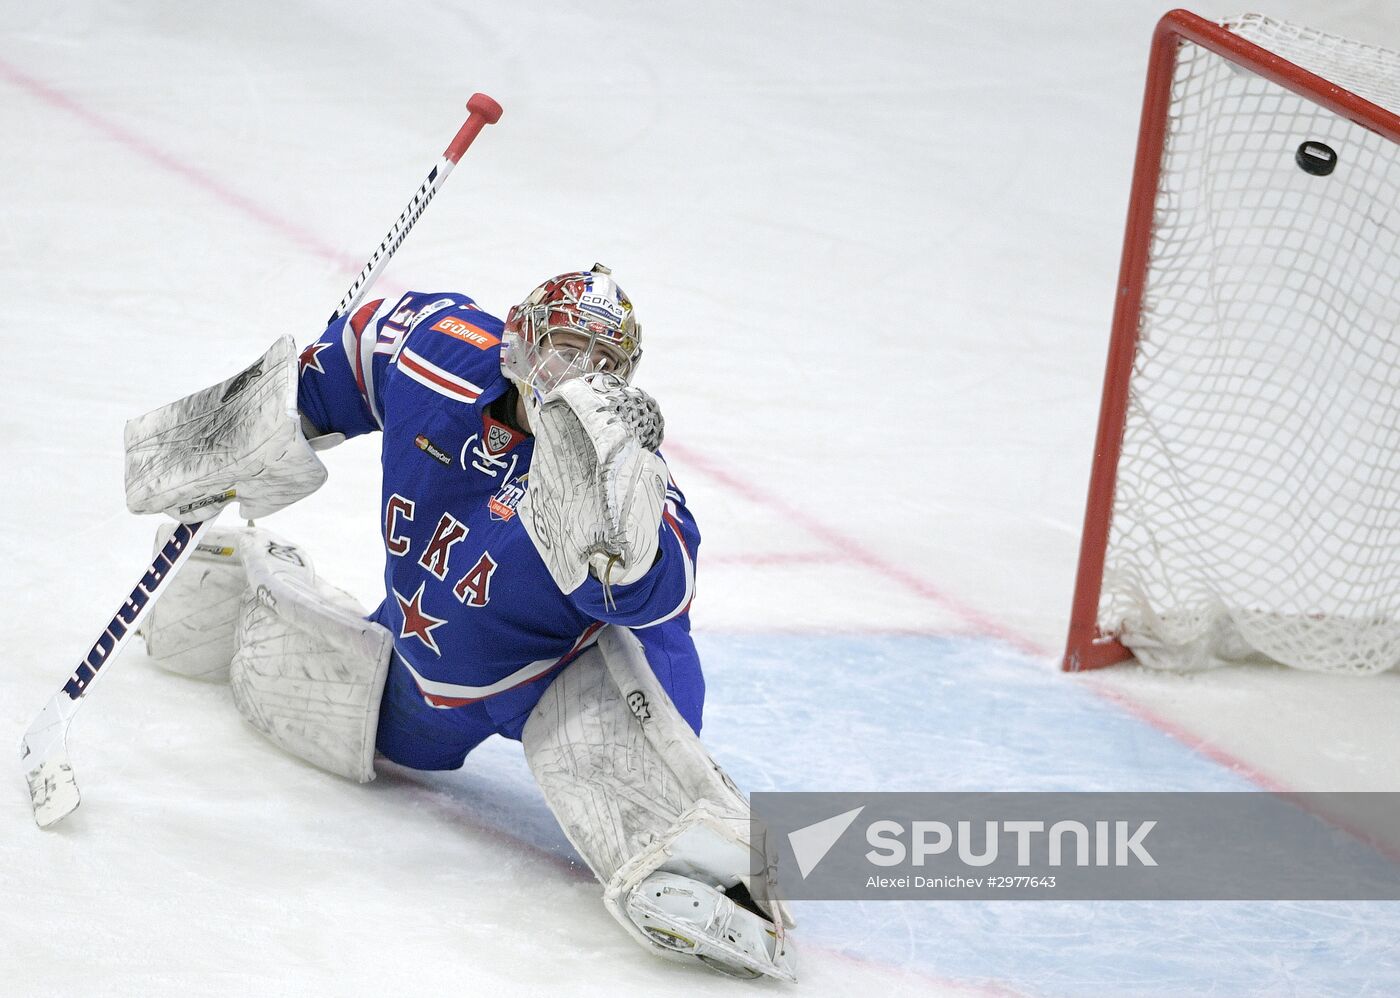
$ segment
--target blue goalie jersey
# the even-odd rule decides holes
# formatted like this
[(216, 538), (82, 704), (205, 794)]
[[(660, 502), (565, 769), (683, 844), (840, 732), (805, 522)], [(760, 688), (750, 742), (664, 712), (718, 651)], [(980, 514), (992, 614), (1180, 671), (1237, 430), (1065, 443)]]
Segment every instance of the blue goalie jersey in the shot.
[(689, 628), (699, 534), (679, 489), (669, 481), (657, 561), (642, 579), (613, 589), (611, 604), (591, 575), (575, 593), (561, 594), (515, 512), (527, 484), (534, 438), (512, 426), (497, 402), (514, 390), (499, 368), (502, 323), (462, 294), (410, 294), (368, 303), (332, 325), (299, 355), (299, 406), (304, 417), (323, 433), (359, 434), (382, 430), (381, 533), (385, 549), (384, 600), (371, 617), (395, 636), (395, 649), (382, 709), (378, 749), (390, 758), (418, 768), (453, 768), (490, 732), (518, 738), (530, 711), (554, 675), (596, 639), (599, 628), (608, 623), (634, 628), (652, 667), (687, 721), (698, 733), (705, 689)]

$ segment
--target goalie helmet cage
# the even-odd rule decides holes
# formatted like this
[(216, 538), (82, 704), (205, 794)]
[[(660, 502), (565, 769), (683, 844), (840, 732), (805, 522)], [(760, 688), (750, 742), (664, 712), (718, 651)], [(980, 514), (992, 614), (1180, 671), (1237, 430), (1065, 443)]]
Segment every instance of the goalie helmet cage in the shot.
[(1181, 9), (1163, 16), (1153, 38), (1064, 670), (1093, 669), (1136, 656), (1147, 664), (1186, 668), (1257, 656), (1301, 668), (1355, 673), (1377, 671), (1400, 662), (1400, 116), (1400, 55), (1253, 14), (1216, 24)]

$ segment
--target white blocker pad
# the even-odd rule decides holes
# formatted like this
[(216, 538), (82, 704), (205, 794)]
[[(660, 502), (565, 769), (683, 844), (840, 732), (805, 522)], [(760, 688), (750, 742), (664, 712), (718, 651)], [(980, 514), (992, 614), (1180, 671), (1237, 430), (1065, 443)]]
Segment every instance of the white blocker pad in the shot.
[(244, 564), (248, 584), (241, 605), (230, 677), (236, 705), (246, 720), (282, 749), (325, 770), (365, 783), (374, 778), (373, 760), (379, 710), (393, 643), (391, 632), (367, 619), (354, 597), (316, 578), (312, 565), (298, 550), (263, 530), (252, 530), (253, 541), (245, 545)]
[(647, 663), (640, 641), (626, 628), (604, 627), (596, 646), (560, 672), (529, 717), (522, 739), (530, 768), (569, 840), (605, 887), (604, 902), (613, 915), (637, 940), (666, 956), (689, 959), (642, 929), (628, 911), (631, 894), (658, 871), (675, 874), (712, 887), (731, 888), (742, 883), (751, 898), (776, 925), (779, 952), (773, 959), (786, 965), (786, 973), (765, 967), (763, 972), (790, 977), (791, 953), (784, 954), (783, 930), (793, 922), (773, 892), (772, 865), (762, 845), (750, 844), (749, 804), (677, 711)]
[[(226, 682), (235, 647), (235, 630), (243, 594), (247, 586), (243, 562), (243, 547), (254, 536), (247, 528), (222, 529), (206, 528), (184, 568), (168, 585), (166, 593), (150, 611), (140, 630), (150, 658), (162, 668), (183, 676), (207, 681)], [(157, 528), (153, 550), (159, 552), (176, 527), (168, 521)]]
[(291, 336), (280, 338), (258, 361), (230, 379), (129, 421), (125, 429), (127, 507), (134, 513), (165, 513), (186, 524), (210, 519), (236, 499), (244, 519), (265, 516), (312, 493), (326, 481), (326, 470), (303, 434), (297, 403), (297, 354)]

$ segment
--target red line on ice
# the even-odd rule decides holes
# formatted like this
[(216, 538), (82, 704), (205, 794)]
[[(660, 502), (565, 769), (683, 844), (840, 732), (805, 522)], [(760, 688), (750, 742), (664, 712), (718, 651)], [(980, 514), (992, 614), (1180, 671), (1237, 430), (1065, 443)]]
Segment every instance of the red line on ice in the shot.
[(749, 567), (762, 566), (772, 566), (781, 567), (812, 564), (825, 565), (844, 564), (848, 560), (832, 552), (816, 553), (780, 552), (753, 552), (741, 554), (714, 554), (706, 556), (706, 563), (712, 566), (716, 565)]
[(0, 77), (43, 103), (71, 114), (93, 129), (156, 166), (178, 175), (222, 203), (243, 213), (282, 235), (312, 254), (353, 271), (359, 268), (361, 261), (352, 259), (324, 243), (308, 230), (291, 224), (273, 211), (227, 186), (198, 166), (158, 147), (146, 139), (92, 110), (62, 92), (0, 60)]
[(1116, 705), (1150, 726), (1180, 742), (1189, 748), (1256, 784), (1262, 789), (1271, 793), (1282, 793), (1287, 789), (1271, 777), (1251, 765), (1124, 694), (1088, 680), (1085, 684), (1099, 697)]
[(664, 448), (707, 477), (749, 500), (779, 512), (789, 521), (850, 561), (863, 566), (914, 594), (938, 605), (954, 614), (981, 633), (1002, 641), (1025, 653), (1038, 657), (1047, 657), (1050, 653), (1036, 643), (879, 555), (850, 535), (815, 517), (779, 496), (733, 475), (688, 446), (668, 441)]

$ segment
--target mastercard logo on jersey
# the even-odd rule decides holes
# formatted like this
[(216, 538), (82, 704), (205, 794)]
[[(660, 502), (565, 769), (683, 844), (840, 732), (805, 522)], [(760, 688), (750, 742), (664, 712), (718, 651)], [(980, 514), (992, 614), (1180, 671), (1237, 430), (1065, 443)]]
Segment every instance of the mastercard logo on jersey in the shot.
[(451, 466), (452, 458), (444, 451), (421, 433), (415, 437), (415, 445), (434, 459), (445, 466)]
[(499, 338), (459, 318), (452, 316), (446, 316), (430, 328), (470, 344), (478, 349), (486, 350), (500, 343)]

